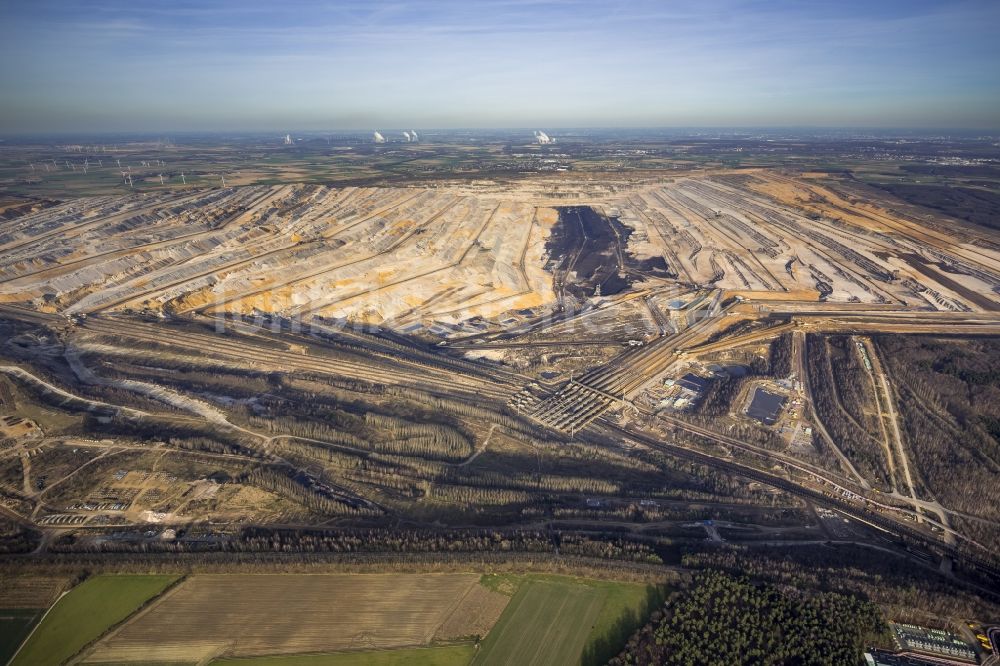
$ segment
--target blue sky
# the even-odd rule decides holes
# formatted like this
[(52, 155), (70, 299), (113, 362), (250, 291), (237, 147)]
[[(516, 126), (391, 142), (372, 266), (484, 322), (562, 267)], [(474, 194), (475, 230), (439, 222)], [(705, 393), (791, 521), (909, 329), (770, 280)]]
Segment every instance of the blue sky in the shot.
[(55, 2), (3, 0), (0, 13), (0, 132), (259, 129), (274, 130), (398, 127), (739, 126), (1000, 127), (1000, 1), (935, 2), (923, 0), (760, 1), (752, 0), (552, 2), (529, 0), (402, 2), (330, 1), (121, 2), (109, 0)]

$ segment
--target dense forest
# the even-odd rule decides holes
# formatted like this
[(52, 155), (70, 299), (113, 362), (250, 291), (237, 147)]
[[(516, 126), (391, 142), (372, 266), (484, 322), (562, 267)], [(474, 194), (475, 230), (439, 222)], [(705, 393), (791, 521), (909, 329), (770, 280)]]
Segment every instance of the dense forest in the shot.
[(183, 538), (174, 541), (152, 540), (141, 542), (106, 540), (97, 545), (89, 542), (81, 547), (75, 535), (69, 533), (53, 541), (50, 551), (64, 554), (93, 552), (127, 554), (180, 553), (287, 553), (360, 555), (393, 553), (409, 556), (431, 553), (454, 554), (536, 553), (650, 564), (663, 564), (652, 544), (611, 532), (583, 534), (550, 530), (441, 530), (384, 528), (364, 529), (284, 529), (261, 527), (245, 527), (237, 535), (223, 539), (218, 532), (202, 527), (182, 531)]
[(722, 571), (734, 576), (747, 575), (755, 581), (785, 588), (851, 594), (870, 600), (886, 610), (895, 619), (920, 623), (929, 617), (1000, 617), (1000, 604), (953, 583), (933, 570), (909, 565), (902, 566), (903, 559), (886, 555), (884, 551), (851, 544), (842, 544), (834, 547), (796, 548), (730, 545), (720, 548), (687, 548), (679, 563), (689, 569)]
[(610, 662), (615, 666), (651, 664), (748, 665), (790, 664), (844, 666), (863, 663), (862, 650), (867, 644), (888, 642), (887, 628), (877, 606), (856, 597), (833, 593), (801, 593), (788, 588), (754, 584), (747, 579), (715, 571), (707, 571), (697, 575), (690, 586), (671, 597), (629, 641), (621, 654)]
[(873, 380), (865, 371), (854, 342), (848, 337), (811, 334), (806, 337), (807, 374), (816, 414), (835, 442), (865, 477), (879, 481), (884, 489), (891, 489), (892, 484), (883, 452), (883, 445), (878, 439), (881, 435), (877, 419), (870, 415), (876, 408)]
[[(885, 335), (875, 338), (879, 352), (898, 394), (898, 409), (912, 460), (918, 461), (921, 480), (938, 500), (948, 507), (994, 521), (1000, 518), (1000, 486), (995, 482), (1000, 470), (1000, 341), (993, 339), (964, 339)], [(1000, 549), (1000, 534), (986, 522), (968, 521), (964, 527), (984, 544)]]

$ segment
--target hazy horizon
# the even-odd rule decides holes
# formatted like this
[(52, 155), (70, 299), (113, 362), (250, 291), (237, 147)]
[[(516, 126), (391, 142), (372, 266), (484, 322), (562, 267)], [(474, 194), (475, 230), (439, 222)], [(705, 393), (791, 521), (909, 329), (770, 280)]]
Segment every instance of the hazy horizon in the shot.
[(0, 71), (0, 134), (318, 131), (360, 131), (378, 128), (674, 128), (678, 129), (803, 128), (996, 130), (1000, 125), (1000, 45), (993, 35), (1000, 22), (1000, 4), (993, 2), (844, 2), (833, 5), (725, 0), (701, 3), (492, 1), (473, 5), (459, 2), (285, 2), (279, 9), (259, 3), (150, 3), (140, 6), (109, 0), (105, 2), (56, 2), (0, 7), (0, 52), (9, 66)]
[(577, 127), (552, 125), (535, 126), (430, 127), (397, 127), (385, 126), (358, 128), (329, 128), (307, 129), (284, 127), (233, 129), (212, 128), (202, 129), (139, 129), (126, 131), (96, 130), (31, 131), (0, 133), (0, 142), (30, 142), (34, 140), (97, 140), (122, 139), (156, 141), (171, 141), (181, 139), (238, 139), (269, 138), (282, 139), (287, 133), (297, 141), (351, 137), (367, 141), (375, 130), (387, 135), (390, 142), (402, 141), (401, 133), (410, 130), (419, 131), (422, 143), (432, 142), (436, 136), (482, 133), (487, 140), (495, 135), (523, 135), (527, 142), (534, 143), (533, 131), (541, 129), (551, 136), (565, 140), (592, 137), (607, 139), (612, 134), (619, 134), (625, 139), (648, 137), (651, 133), (656, 138), (721, 138), (748, 139), (769, 137), (796, 140), (837, 138), (850, 139), (932, 138), (936, 136), (965, 139), (1000, 136), (1000, 126), (967, 128), (947, 127), (912, 127), (790, 126), (663, 126), (659, 127), (635, 126), (607, 126)]

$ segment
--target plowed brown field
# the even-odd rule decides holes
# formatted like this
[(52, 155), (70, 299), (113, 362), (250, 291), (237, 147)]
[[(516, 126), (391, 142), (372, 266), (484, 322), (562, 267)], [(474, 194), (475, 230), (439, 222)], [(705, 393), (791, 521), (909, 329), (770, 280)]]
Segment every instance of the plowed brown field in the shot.
[(426, 644), (480, 576), (467, 574), (411, 575), (378, 574), (370, 575), (194, 575), (154, 606), (100, 642), (86, 658), (85, 662), (178, 661), (198, 661), (212, 655), (245, 656), (263, 654), (322, 652), (350, 649), (414, 646)]

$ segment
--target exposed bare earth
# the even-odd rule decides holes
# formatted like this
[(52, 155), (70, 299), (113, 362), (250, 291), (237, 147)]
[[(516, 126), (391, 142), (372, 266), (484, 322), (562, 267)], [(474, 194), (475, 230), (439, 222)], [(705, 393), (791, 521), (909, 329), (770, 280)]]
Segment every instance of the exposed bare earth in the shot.
[(63, 590), (69, 587), (70, 581), (67, 577), (45, 576), (11, 576), (0, 579), (0, 608), (45, 608), (51, 605)]
[[(0, 223), (0, 302), (30, 302), (40, 309), (75, 314), (139, 307), (184, 312), (272, 313), (309, 319), (318, 316), (376, 323), (408, 332), (435, 330), (436, 323), (459, 324), (478, 316), (502, 319), (507, 313), (553, 305), (556, 298), (545, 264), (545, 241), (558, 217), (550, 201), (530, 182), (509, 188), (330, 188), (312, 185), (256, 186), (178, 194), (86, 198)], [(639, 258), (662, 257), (679, 282), (709, 284), (739, 292), (874, 303), (903, 303), (941, 310), (1000, 309), (1000, 253), (975, 244), (962, 231), (949, 235), (866, 202), (850, 202), (816, 183), (759, 171), (740, 174), (695, 175), (640, 185), (629, 195), (605, 193), (598, 198), (585, 186), (565, 186), (559, 203), (590, 205), (618, 218), (632, 231), (627, 250)]]
[(439, 640), (452, 640), (475, 636), (484, 637), (496, 623), (503, 611), (507, 606), (510, 600), (510, 596), (488, 589), (480, 585), (474, 585), (468, 591), (459, 604), (438, 630), (435, 638)]
[(196, 661), (213, 654), (238, 656), (417, 646), (429, 643), (456, 605), (473, 586), (478, 587), (478, 575), (466, 574), (421, 575), (346, 575), (202, 575), (192, 577), (148, 611), (140, 615), (117, 632), (100, 642), (86, 658), (86, 662), (169, 661)]
[[(985, 505), (970, 528), (940, 490), (931, 496), (924, 478), (938, 462), (914, 453), (918, 437), (895, 424), (907, 401), (864, 336), (903, 333), (995, 335), (1000, 331), (1000, 237), (846, 189), (843, 183), (760, 169), (662, 174), (603, 189), (574, 175), (562, 179), (397, 188), (333, 188), (317, 185), (256, 186), (75, 200), (0, 222), (0, 310), (10, 334), (0, 371), (25, 404), (0, 415), (17, 440), (2, 468), (7, 513), (27, 525), (86, 532), (83, 542), (103, 548), (186, 548), (223, 526), (233, 540), (239, 526), (353, 525), (354, 521), (449, 526), (554, 518), (585, 519), (628, 515), (623, 496), (661, 498), (722, 491), (672, 485), (654, 462), (621, 456), (617, 443), (657, 449), (683, 431), (681, 446), (713, 441), (712, 464), (728, 470), (733, 453), (831, 496), (893, 513), (897, 528), (915, 524), (922, 537), (989, 552), (995, 512)], [(362, 625), (328, 642), (309, 635), (277, 651), (406, 643), (482, 632), (498, 603), (465, 586), (443, 601), (439, 617), (405, 620), (430, 633), (368, 637)], [(224, 615), (211, 637), (167, 615), (162, 623), (191, 633), (164, 651), (189, 650), (195, 659), (219, 652), (253, 653), (274, 638), (264, 633), (217, 638), (236, 629)], [(554, 460), (579, 454), (570, 439), (598, 446), (610, 472)], [(91, 439), (59, 438), (68, 416), (31, 408), (35, 400), (73, 415)], [(769, 423), (749, 414), (759, 389), (780, 403)], [(101, 649), (142, 650), (144, 644), (126, 629)], [(342, 326), (344, 320), (377, 324), (402, 336)], [(214, 581), (220, 599), (243, 594)], [(176, 425), (179, 436), (159, 436), (162, 422)], [(109, 532), (127, 524), (132, 532), (109, 539)], [(134, 442), (135, 430), (158, 433)], [(212, 527), (181, 532), (201, 520)]]

